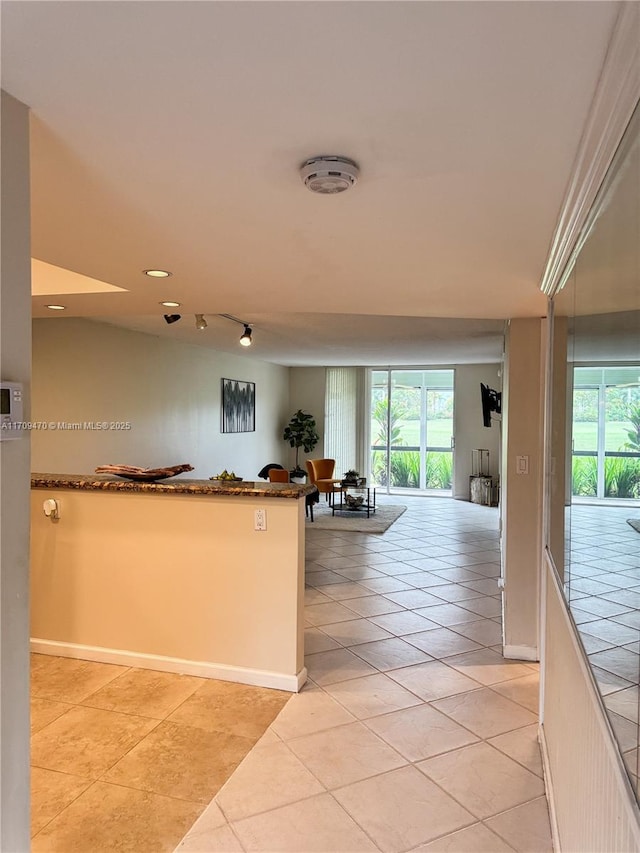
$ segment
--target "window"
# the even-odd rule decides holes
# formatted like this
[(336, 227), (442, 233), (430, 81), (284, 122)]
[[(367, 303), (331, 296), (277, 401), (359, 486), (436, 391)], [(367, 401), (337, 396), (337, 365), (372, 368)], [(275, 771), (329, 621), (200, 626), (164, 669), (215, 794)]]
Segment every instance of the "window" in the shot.
[(640, 365), (598, 367), (574, 367), (572, 443), (572, 495), (577, 498), (620, 499), (640, 498)]
[(370, 471), (373, 484), (391, 490), (441, 491), (450, 493), (453, 479), (453, 440), (454, 370), (371, 370), (370, 427), (371, 443)]

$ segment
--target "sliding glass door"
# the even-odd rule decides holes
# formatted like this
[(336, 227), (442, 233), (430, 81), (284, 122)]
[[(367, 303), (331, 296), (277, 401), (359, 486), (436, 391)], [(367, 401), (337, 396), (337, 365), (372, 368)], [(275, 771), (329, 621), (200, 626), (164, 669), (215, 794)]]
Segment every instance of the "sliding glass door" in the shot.
[(574, 497), (605, 499), (640, 499), (640, 366), (574, 367), (573, 413), (573, 429), (572, 492)]
[(453, 442), (454, 370), (371, 370), (371, 402), (370, 411), (371, 455), (370, 466), (372, 483), (389, 491), (410, 490), (423, 492), (436, 490), (443, 493), (450, 493), (453, 475)]

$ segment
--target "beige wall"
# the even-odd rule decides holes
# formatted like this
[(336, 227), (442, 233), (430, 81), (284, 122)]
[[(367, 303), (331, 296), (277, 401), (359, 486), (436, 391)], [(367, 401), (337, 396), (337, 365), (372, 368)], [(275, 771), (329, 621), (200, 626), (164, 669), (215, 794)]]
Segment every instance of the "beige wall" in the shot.
[[(36, 489), (32, 490), (32, 639), (51, 642), (50, 652), (187, 672), (292, 689), (303, 666), (304, 500), (131, 493), (84, 492), (72, 490)], [(45, 517), (42, 504), (47, 498), (59, 499), (62, 515), (57, 522)], [(267, 531), (254, 531), (254, 512), (257, 507), (266, 509)]]
[[(502, 520), (502, 567), (504, 583), (503, 606), (504, 653), (507, 657), (538, 659), (539, 598), (541, 550), (543, 455), (543, 399), (544, 381), (543, 336), (545, 332), (545, 321), (535, 318), (510, 320), (506, 337), (503, 391), (501, 510)], [(528, 456), (528, 473), (517, 473), (517, 456)]]
[[(26, 434), (18, 439), (0, 441), (0, 517), (1, 521), (0, 580), (0, 770), (0, 849), (4, 851), (23, 851), (29, 849), (29, 669), (28, 645), (29, 497), (30, 437)], [(3, 91), (1, 98), (1, 228), (0, 299), (1, 303), (0, 356), (2, 380), (24, 383), (25, 401), (24, 418), (28, 419), (31, 340), (29, 165), (29, 109)]]
[(481, 382), (498, 391), (502, 388), (501, 365), (497, 364), (473, 365), (458, 365), (455, 369), (455, 408), (454, 431), (455, 438), (453, 495), (455, 499), (469, 500), (469, 478), (472, 472), (472, 450), (480, 448), (488, 449), (490, 453), (490, 474), (497, 477), (499, 471), (500, 423), (494, 422), (489, 429), (483, 426), (480, 385)]
[[(195, 466), (192, 477), (206, 478), (226, 468), (251, 481), (265, 464), (286, 458), (287, 447), (280, 436), (289, 411), (289, 369), (241, 356), (229, 355), (83, 319), (57, 318), (33, 321), (33, 421), (78, 423), (91, 422), (131, 422), (131, 430), (38, 430), (33, 433), (33, 471), (57, 473), (88, 473), (100, 464), (121, 462), (146, 468), (187, 462)], [(223, 435), (220, 430), (220, 381), (222, 377), (256, 382), (256, 432)]]
[[(325, 397), (326, 381), (326, 367), (295, 367), (290, 369), (290, 407), (291, 411), (288, 418), (296, 411), (301, 409), (315, 416), (320, 441), (312, 453), (306, 454), (300, 449), (300, 464), (304, 468), (304, 461), (308, 458), (324, 458)], [(295, 450), (289, 449), (289, 461), (292, 466), (295, 459)]]
[(542, 730), (546, 762), (547, 792), (555, 815), (558, 849), (575, 853), (594, 851), (601, 853), (618, 853), (640, 850), (640, 832), (637, 805), (616, 744), (583, 653), (578, 642), (550, 562), (546, 558), (544, 569), (546, 578), (545, 613), (544, 701), (542, 705)]

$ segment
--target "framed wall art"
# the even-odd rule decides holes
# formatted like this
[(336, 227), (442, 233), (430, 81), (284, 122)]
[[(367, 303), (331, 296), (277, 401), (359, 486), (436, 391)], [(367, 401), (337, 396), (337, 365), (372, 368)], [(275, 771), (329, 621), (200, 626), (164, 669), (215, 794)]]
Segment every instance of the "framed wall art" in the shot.
[(223, 378), (222, 381), (221, 433), (229, 433), (250, 432), (255, 431), (255, 383)]

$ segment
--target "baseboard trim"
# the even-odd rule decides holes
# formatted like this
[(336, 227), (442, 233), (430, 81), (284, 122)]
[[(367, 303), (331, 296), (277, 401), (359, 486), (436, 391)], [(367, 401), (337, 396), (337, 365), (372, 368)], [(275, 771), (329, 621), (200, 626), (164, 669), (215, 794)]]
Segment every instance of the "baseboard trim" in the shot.
[(549, 813), (553, 851), (561, 851), (556, 810), (555, 807), (555, 797), (545, 733), (543, 725), (538, 725), (538, 740), (540, 747), (542, 761), (545, 790)]
[(277, 689), (298, 693), (308, 678), (305, 666), (296, 674), (290, 674), (239, 667), (203, 661), (196, 661), (102, 647), (97, 647), (37, 638), (31, 638), (30, 645), (32, 652), (58, 656), (189, 675)]
[(533, 647), (524, 645), (503, 645), (503, 657), (509, 659), (530, 661), (535, 662), (539, 661), (539, 653), (537, 647)]
[(300, 692), (300, 691), (306, 682), (308, 678), (308, 673), (307, 669), (304, 665), (303, 667), (297, 675), (296, 677), (297, 681), (297, 690), (294, 692)]

